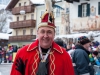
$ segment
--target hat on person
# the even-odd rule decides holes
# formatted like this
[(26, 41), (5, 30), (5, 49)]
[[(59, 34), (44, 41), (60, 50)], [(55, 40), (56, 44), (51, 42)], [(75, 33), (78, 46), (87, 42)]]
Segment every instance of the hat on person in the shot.
[(98, 52), (97, 51), (93, 51), (93, 54), (97, 56), (98, 54)]
[(86, 36), (82, 36), (78, 38), (78, 43), (82, 45), (86, 44), (87, 43), (91, 42)]
[(38, 26), (38, 28), (43, 27), (45, 26), (54, 28), (55, 30), (56, 25), (55, 27), (54, 18), (53, 11), (52, 4), (51, 0), (45, 0), (45, 5), (46, 9), (45, 13), (41, 16), (41, 21)]
[(58, 45), (63, 47), (64, 45), (64, 43), (62, 39), (57, 39), (55, 40), (54, 40)]

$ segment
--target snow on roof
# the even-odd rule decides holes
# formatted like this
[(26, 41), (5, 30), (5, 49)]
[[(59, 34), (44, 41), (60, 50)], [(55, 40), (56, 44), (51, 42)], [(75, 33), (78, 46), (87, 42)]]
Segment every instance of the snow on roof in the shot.
[(0, 39), (4, 39), (8, 40), (10, 35), (11, 37), (12, 35), (13, 34), (2, 33), (0, 33)]
[(77, 38), (81, 36), (88, 36), (88, 34), (86, 33), (79, 33), (77, 34), (72, 34), (60, 35), (56, 36), (55, 39), (58, 38)]
[[(46, 0), (29, 0), (34, 4), (44, 4), (44, 1)], [(57, 1), (62, 1), (60, 0), (54, 0)]]
[(7, 33), (11, 33), (13, 29), (8, 29)]
[(34, 4), (44, 4), (44, 0), (29, 0)]

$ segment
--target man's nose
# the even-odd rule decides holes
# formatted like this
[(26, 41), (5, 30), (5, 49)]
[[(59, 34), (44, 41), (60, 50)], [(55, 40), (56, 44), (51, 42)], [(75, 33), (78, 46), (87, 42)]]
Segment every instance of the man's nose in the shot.
[(48, 37), (48, 33), (45, 32), (44, 37)]

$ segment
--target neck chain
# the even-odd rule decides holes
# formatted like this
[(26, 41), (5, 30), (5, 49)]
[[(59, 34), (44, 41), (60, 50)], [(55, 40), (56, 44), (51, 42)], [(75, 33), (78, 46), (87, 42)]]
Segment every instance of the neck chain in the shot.
[(46, 54), (46, 55), (43, 56), (43, 54), (40, 46), (39, 44), (39, 49), (41, 60), (41, 62), (46, 62), (46, 60), (48, 56), (50, 53), (51, 47)]

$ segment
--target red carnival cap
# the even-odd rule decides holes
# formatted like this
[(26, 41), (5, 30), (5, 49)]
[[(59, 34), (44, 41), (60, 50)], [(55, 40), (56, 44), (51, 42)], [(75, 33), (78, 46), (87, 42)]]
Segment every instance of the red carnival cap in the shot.
[(54, 17), (52, 9), (51, 0), (45, 0), (46, 10), (46, 12), (42, 15), (41, 19), (41, 23), (39, 23), (38, 28), (45, 26), (51, 27), (54, 28), (56, 27), (54, 21)]

